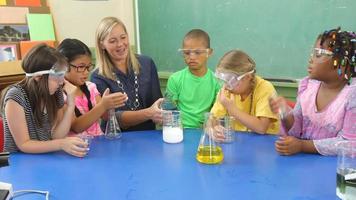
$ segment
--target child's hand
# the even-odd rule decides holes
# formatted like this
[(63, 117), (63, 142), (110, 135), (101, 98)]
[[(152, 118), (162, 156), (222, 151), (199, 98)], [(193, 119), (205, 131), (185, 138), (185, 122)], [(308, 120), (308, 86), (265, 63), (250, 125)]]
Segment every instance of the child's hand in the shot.
[(226, 128), (220, 125), (216, 125), (215, 127), (214, 125), (213, 132), (213, 139), (216, 141), (220, 142), (224, 142), (224, 141), (226, 138), (224, 133), (226, 130), (224, 129)]
[(299, 139), (292, 136), (281, 136), (275, 143), (275, 147), (276, 151), (282, 155), (292, 155), (298, 153), (302, 151), (302, 140)]
[(288, 105), (284, 97), (274, 95), (269, 98), (269, 104), (272, 112), (276, 114), (280, 113), (283, 109), (283, 108), (287, 108), (288, 106)]
[(126, 101), (128, 100), (128, 98), (126, 94), (119, 92), (114, 93), (110, 94), (110, 90), (108, 89), (107, 88), (104, 92), (100, 103), (102, 103), (106, 110), (110, 109), (124, 106)]
[(60, 148), (69, 154), (78, 157), (84, 157), (87, 153), (89, 149), (88, 148), (88, 144), (81, 139), (77, 137), (67, 137), (63, 139), (63, 142)]
[(78, 88), (74, 85), (68, 81), (66, 80), (64, 80), (64, 86), (63, 88), (67, 96), (66, 101), (67, 106), (70, 107), (74, 107), (75, 105), (75, 93)]
[(63, 86), (64, 91), (68, 94), (74, 94), (78, 88), (78, 87), (74, 85), (65, 79), (64, 82), (64, 88)]
[(235, 97), (234, 95), (229, 92), (229, 91), (225, 89), (225, 85), (219, 92), (218, 97), (219, 102), (228, 110), (233, 107), (234, 107)]

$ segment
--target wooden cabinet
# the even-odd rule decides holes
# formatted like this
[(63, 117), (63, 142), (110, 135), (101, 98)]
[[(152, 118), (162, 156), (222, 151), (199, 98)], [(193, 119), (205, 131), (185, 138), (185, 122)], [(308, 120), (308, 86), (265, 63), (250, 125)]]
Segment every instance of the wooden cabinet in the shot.
[(21, 61), (13, 61), (11, 62), (0, 62), (0, 91), (7, 87), (7, 86), (20, 81), (21, 80), (25, 77), (25, 74), (21, 67)]

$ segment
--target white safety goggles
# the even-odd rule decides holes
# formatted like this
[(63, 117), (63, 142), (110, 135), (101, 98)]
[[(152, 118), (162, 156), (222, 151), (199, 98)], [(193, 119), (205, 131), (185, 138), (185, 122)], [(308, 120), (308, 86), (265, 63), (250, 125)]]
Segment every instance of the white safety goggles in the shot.
[(179, 53), (180, 51), (183, 57), (188, 57), (193, 55), (198, 57), (204, 55), (208, 55), (209, 51), (209, 48), (205, 49), (178, 49)]
[(52, 65), (54, 66), (49, 70), (45, 70), (39, 71), (32, 73), (26, 73), (26, 77), (33, 77), (40, 76), (46, 74), (50, 75), (48, 77), (48, 79), (49, 79), (61, 81), (65, 80), (64, 79), (65, 74), (67, 71), (67, 66), (62, 66), (56, 63), (56, 64)]
[(329, 60), (330, 59), (331, 59), (334, 54), (332, 51), (326, 49), (318, 48), (313, 48), (310, 56), (313, 61), (313, 62), (318, 63), (323, 63)]
[(231, 90), (233, 90), (246, 75), (251, 74), (255, 72), (255, 70), (252, 70), (241, 75), (235, 74), (237, 73), (229, 72), (222, 72), (218, 70), (216, 70), (215, 73), (215, 77), (217, 78), (225, 84), (226, 89)]

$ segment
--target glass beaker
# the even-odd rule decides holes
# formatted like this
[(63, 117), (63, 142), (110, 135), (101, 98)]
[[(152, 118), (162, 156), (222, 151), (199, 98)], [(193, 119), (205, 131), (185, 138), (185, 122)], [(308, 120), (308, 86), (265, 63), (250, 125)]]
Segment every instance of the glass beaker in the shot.
[(337, 146), (338, 153), (337, 172), (336, 179), (337, 185), (336, 192), (337, 196), (343, 200), (352, 200), (356, 199), (356, 140), (346, 140), (338, 143)]
[(213, 137), (214, 137), (214, 127), (216, 124), (216, 118), (211, 114), (206, 112), (205, 117), (205, 121), (202, 134), (200, 140), (197, 153), (196, 158), (199, 162), (206, 164), (218, 164), (222, 162), (224, 157), (222, 149), (215, 141)]
[(108, 109), (108, 120), (106, 126), (105, 135), (104, 133), (105, 138), (110, 139), (117, 139), (121, 138), (122, 135), (120, 127), (115, 114), (115, 110), (114, 109), (110, 109), (109, 111)]
[(230, 116), (224, 116), (224, 117), (216, 119), (217, 121), (216, 125), (214, 128), (214, 132), (215, 130), (220, 128), (225, 138), (224, 139), (222, 142), (228, 143), (232, 143), (234, 140), (234, 131), (232, 127), (234, 118)]
[(177, 106), (172, 94), (169, 92), (165, 92), (164, 97), (164, 99), (161, 104), (161, 109), (166, 110), (176, 110), (177, 108)]
[(167, 143), (178, 143), (182, 141), (183, 139), (183, 130), (181, 120), (181, 116), (180, 111), (172, 111), (164, 110), (163, 113), (163, 125), (162, 129), (163, 141)]

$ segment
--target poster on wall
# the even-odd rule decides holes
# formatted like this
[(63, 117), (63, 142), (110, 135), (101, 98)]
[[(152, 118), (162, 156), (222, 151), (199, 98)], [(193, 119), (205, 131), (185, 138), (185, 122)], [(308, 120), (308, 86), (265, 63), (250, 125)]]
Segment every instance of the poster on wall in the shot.
[(11, 61), (18, 60), (19, 58), (19, 53), (18, 44), (14, 43), (0, 43), (0, 62), (3, 61)]
[(0, 42), (11, 42), (26, 41), (30, 40), (29, 31), (28, 26), (26, 25), (1, 25), (0, 23)]

